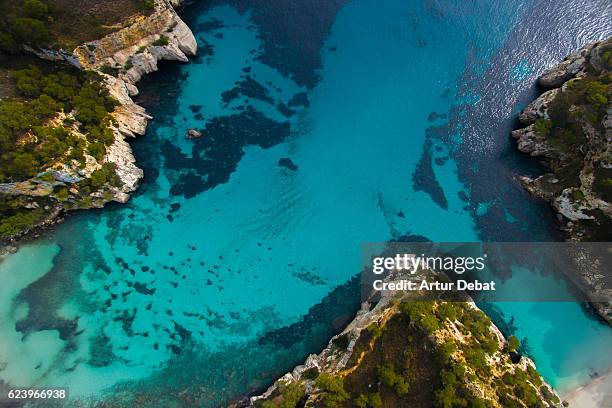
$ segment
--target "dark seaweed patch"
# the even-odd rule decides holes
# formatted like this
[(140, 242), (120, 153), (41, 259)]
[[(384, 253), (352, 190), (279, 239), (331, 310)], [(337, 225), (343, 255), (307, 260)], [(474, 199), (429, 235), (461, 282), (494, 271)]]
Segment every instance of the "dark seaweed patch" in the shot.
[(147, 286), (146, 285), (139, 282), (135, 282), (133, 285), (134, 289), (139, 293), (146, 295), (152, 295), (156, 292), (156, 288), (151, 289), (147, 288)]
[[(258, 340), (258, 344), (261, 346), (271, 343), (279, 347), (288, 348), (310, 336), (322, 332), (318, 327), (327, 325), (330, 332), (337, 332), (338, 327), (343, 327), (352, 319), (352, 315), (342, 315), (348, 311), (357, 309), (360, 302), (359, 291), (360, 279), (356, 276), (343, 285), (337, 287), (324, 298), (321, 303), (315, 305), (309, 309), (308, 313), (297, 323), (268, 332)], [(320, 339), (326, 342), (330, 337)]]
[(279, 102), (276, 107), (279, 112), (284, 116), (289, 118), (295, 114), (295, 111), (287, 107), (288, 106), (281, 102)]
[(222, 183), (227, 182), (231, 173), (236, 169), (237, 164), (244, 154), (243, 147), (247, 145), (256, 145), (264, 148), (268, 148), (282, 142), (290, 134), (290, 126), (288, 122), (277, 122), (268, 118), (249, 105), (243, 112), (233, 115), (216, 117), (209, 121), (203, 131), (204, 138), (195, 139), (191, 157), (186, 155), (177, 147), (166, 141), (162, 147), (162, 151), (166, 159), (166, 164), (169, 169), (178, 171), (180, 175), (171, 188), (171, 195), (183, 195), (188, 198)]
[(204, 22), (198, 24), (194, 26), (194, 31), (199, 32), (209, 32), (211, 31), (220, 29), (225, 27), (224, 23), (220, 20), (215, 18), (211, 18), (211, 19)]
[[(432, 155), (432, 144), (431, 137), (427, 137), (424, 144), (422, 155), (412, 176), (413, 188), (416, 191), (422, 191), (428, 194), (434, 202), (444, 209), (448, 209), (448, 202), (445, 196), (444, 191), (437, 179), (433, 170)], [(429, 128), (428, 132), (433, 128)]]
[(306, 108), (308, 108), (310, 105), (307, 92), (301, 92), (296, 94), (289, 100), (288, 105), (289, 107), (293, 107), (302, 106)]
[(280, 160), (279, 158), (278, 164), (279, 166), (284, 167), (290, 170), (294, 171), (298, 170), (298, 166), (289, 158), (281, 158)]
[(251, 16), (257, 27), (263, 50), (256, 58), (262, 62), (278, 70), (283, 76), (291, 78), (297, 83), (310, 89), (314, 88), (320, 80), (319, 72), (322, 67), (321, 51), (339, 9), (345, 4), (347, 0), (314, 0), (307, 2), (301, 2), (299, 8), (295, 2), (283, 0), (234, 0), (230, 2), (241, 12), (251, 10)]
[(221, 96), (223, 101), (227, 106), (232, 100), (236, 99), (241, 95), (251, 98), (260, 100), (274, 105), (274, 100), (270, 97), (267, 89), (248, 74), (242, 81), (237, 81), (235, 87), (230, 90), (223, 92)]

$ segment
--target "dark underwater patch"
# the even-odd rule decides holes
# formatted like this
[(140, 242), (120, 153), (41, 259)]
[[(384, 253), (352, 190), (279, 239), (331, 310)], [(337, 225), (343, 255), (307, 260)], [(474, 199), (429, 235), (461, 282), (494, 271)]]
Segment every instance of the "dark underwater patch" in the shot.
[[(353, 317), (352, 313), (351, 315), (343, 314), (350, 310), (354, 313), (358, 309), (360, 302), (359, 290), (360, 280), (358, 275), (357, 275), (343, 285), (337, 287), (332, 291), (319, 303), (310, 308), (308, 312), (300, 321), (288, 326), (277, 329), (269, 332), (264, 335), (258, 340), (258, 345), (263, 346), (270, 344), (284, 348), (288, 348), (310, 336), (313, 341), (313, 334), (323, 332), (316, 326), (329, 326), (324, 332), (337, 332), (339, 327), (344, 327)], [(320, 339), (326, 342), (330, 337)]]
[(310, 105), (307, 92), (302, 92), (295, 94), (288, 102), (288, 106), (291, 107), (295, 107), (302, 106), (306, 108), (308, 108)]
[(390, 242), (431, 242), (431, 240), (424, 236), (420, 235), (405, 234), (398, 237), (390, 240)]
[(279, 158), (278, 164), (280, 167), (284, 167), (288, 169), (293, 171), (297, 171), (298, 170), (298, 166), (289, 158), (281, 158), (280, 160)]
[(295, 113), (295, 111), (287, 107), (288, 106), (281, 102), (279, 102), (276, 107), (279, 112), (284, 116), (288, 118), (294, 115)]
[(291, 78), (299, 85), (312, 89), (317, 85), (320, 79), (319, 71), (322, 67), (321, 51), (337, 13), (348, 0), (314, 0), (307, 2), (301, 2), (299, 8), (295, 3), (284, 0), (233, 0), (229, 2), (241, 12), (250, 10), (252, 19), (258, 28), (263, 50), (257, 57), (261, 62), (278, 70), (283, 76)]
[(448, 203), (443, 189), (436, 178), (433, 168), (432, 157), (432, 143), (431, 138), (427, 137), (425, 141), (421, 157), (412, 176), (413, 188), (416, 191), (422, 191), (428, 194), (437, 205), (446, 210), (448, 209)]
[(191, 156), (186, 155), (177, 147), (168, 141), (164, 143), (161, 149), (166, 161), (166, 167), (179, 173), (177, 180), (173, 180), (171, 195), (182, 195), (188, 198), (229, 180), (231, 174), (244, 154), (243, 147), (250, 145), (255, 145), (265, 148), (271, 147), (285, 140), (290, 135), (290, 124), (286, 122), (278, 122), (268, 118), (251, 106), (247, 106), (242, 113), (226, 116), (216, 117), (208, 121), (202, 132), (204, 137), (194, 140)]
[(250, 75), (246, 75), (243, 81), (236, 81), (236, 86), (230, 90), (223, 92), (221, 96), (225, 105), (229, 104), (232, 100), (237, 99), (240, 95), (266, 102), (273, 105), (274, 103), (274, 99), (270, 97), (268, 90), (261, 84), (257, 81), (253, 79)]
[(218, 19), (213, 17), (211, 19), (198, 24), (193, 27), (194, 31), (201, 32), (209, 32), (211, 31), (220, 29), (225, 27), (225, 25), (222, 21)]

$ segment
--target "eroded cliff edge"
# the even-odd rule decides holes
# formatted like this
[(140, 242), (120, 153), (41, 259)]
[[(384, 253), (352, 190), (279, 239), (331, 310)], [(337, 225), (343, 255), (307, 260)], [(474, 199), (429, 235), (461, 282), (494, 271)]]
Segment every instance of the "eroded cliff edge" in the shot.
[[(512, 135), (517, 141), (519, 150), (541, 160), (548, 172), (536, 178), (520, 176), (519, 181), (534, 196), (550, 203), (556, 213), (562, 229), (570, 241), (612, 241), (612, 38), (589, 44), (569, 55), (559, 64), (545, 71), (538, 79), (539, 85), (547, 90), (523, 110), (519, 117), (520, 122), (527, 127), (513, 131)], [(589, 298), (599, 300), (592, 303), (596, 310), (608, 323), (612, 323), (612, 293), (609, 273), (597, 273), (595, 268), (579, 268), (580, 286), (586, 286)]]
[(103, 75), (110, 94), (120, 103), (111, 115), (114, 121), (115, 142), (109, 147), (105, 160), (116, 164), (117, 173), (123, 185), (122, 189), (114, 196), (115, 201), (124, 202), (129, 198), (128, 194), (135, 190), (139, 181), (143, 176), (142, 170), (137, 167), (129, 145), (125, 139), (144, 134), (150, 116), (146, 114), (145, 109), (134, 103), (131, 97), (135, 96), (139, 93), (135, 85), (143, 76), (157, 70), (157, 63), (161, 60), (172, 60), (188, 62), (187, 56), (194, 56), (197, 51), (197, 44), (193, 34), (187, 25), (183, 22), (174, 9), (172, 3), (177, 6), (181, 1), (158, 0), (155, 4), (155, 12), (130, 26), (96, 41), (90, 42), (77, 47), (73, 53), (82, 68), (95, 71)]
[[(71, 210), (103, 206), (109, 201), (126, 202), (143, 176), (143, 171), (137, 165), (127, 140), (138, 135), (144, 135), (149, 117), (143, 108), (134, 103), (132, 97), (139, 93), (135, 85), (144, 75), (157, 70), (158, 60), (168, 60), (187, 61), (189, 56), (197, 54), (197, 46), (195, 37), (173, 8), (181, 4), (179, 0), (155, 0), (149, 12), (132, 15), (122, 24), (120, 29), (101, 38), (78, 46), (71, 52), (55, 48), (33, 47), (23, 43), (23, 49), (45, 60), (70, 64), (85, 73), (97, 75), (96, 79), (114, 102), (109, 117), (99, 129), (112, 131), (112, 143), (107, 143), (98, 156), (91, 153), (92, 149), (85, 148), (81, 161), (72, 159), (75, 147), (69, 147), (65, 154), (46, 162), (32, 177), (0, 183), (0, 191), (3, 205), (15, 209), (14, 216), (3, 219), (3, 232), (0, 236), (2, 242), (15, 242), (22, 237), (32, 235), (41, 227), (58, 222), (63, 214)], [(71, 139), (90, 146), (90, 135), (82, 129), (78, 110), (59, 109), (56, 113), (45, 119), (43, 126), (50, 129), (61, 127), (64, 132), (70, 133)], [(87, 184), (90, 179), (104, 173), (114, 182), (99, 181)], [(30, 109), (33, 102), (15, 100), (14, 105), (22, 104), (26, 109)], [(22, 79), (35, 71), (21, 72)], [(22, 138), (32, 132), (25, 127)], [(60, 69), (62, 74), (68, 70)]]
[[(531, 360), (520, 355), (516, 338), (505, 339), (501, 333), (464, 293), (460, 292), (445, 300), (428, 300), (412, 293), (390, 291), (374, 293), (365, 301), (352, 322), (339, 334), (333, 337), (322, 353), (310, 355), (304, 363), (282, 377), (263, 394), (235, 403), (230, 407), (402, 407), (406, 406), (415, 407), (562, 407), (561, 399), (550, 386), (543, 381)], [(444, 279), (444, 276), (427, 271), (421, 276), (403, 276), (397, 272), (385, 280), (396, 281), (404, 279)]]

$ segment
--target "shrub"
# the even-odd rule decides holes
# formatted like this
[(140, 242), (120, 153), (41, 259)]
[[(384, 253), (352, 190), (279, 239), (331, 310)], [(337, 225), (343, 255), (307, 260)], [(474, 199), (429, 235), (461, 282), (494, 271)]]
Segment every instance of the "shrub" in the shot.
[(407, 394), (409, 390), (409, 386), (405, 379), (400, 375), (396, 373), (393, 364), (389, 363), (385, 363), (377, 367), (378, 377), (382, 384), (395, 390), (396, 394), (401, 397)]
[(19, 211), (13, 215), (0, 218), (0, 236), (10, 236), (15, 235), (31, 227), (40, 221), (44, 216), (44, 211), (39, 208), (36, 209)]
[(154, 46), (164, 46), (169, 44), (169, 38), (163, 35), (158, 39), (156, 40), (151, 44)]
[(67, 188), (63, 187), (57, 192), (55, 196), (58, 201), (63, 202), (67, 201), (69, 197), (69, 193)]
[(378, 323), (376, 322), (372, 322), (367, 326), (367, 330), (375, 340), (377, 338), (382, 335), (382, 330)]
[(508, 351), (511, 352), (515, 352), (519, 349), (520, 345), (520, 343), (517, 337), (513, 335), (508, 337), (507, 348)]
[(101, 72), (108, 75), (115, 76), (117, 75), (119, 71), (118, 69), (107, 64), (104, 64), (100, 69)]
[(342, 378), (331, 375), (332, 374), (322, 373), (315, 382), (315, 386), (323, 391), (324, 391), (323, 402), (326, 407), (339, 407), (350, 398), (349, 394), (344, 388), (344, 384)]
[(153, 0), (142, 0), (142, 6), (145, 11), (150, 11), (154, 10), (155, 6), (155, 1)]
[(89, 181), (92, 187), (98, 188), (106, 184), (110, 184), (112, 186), (116, 186), (119, 182), (118, 178), (115, 171), (116, 167), (114, 163), (104, 163), (100, 169), (94, 171), (91, 175)]
[(607, 106), (608, 102), (608, 98), (606, 94), (608, 86), (599, 81), (595, 80), (588, 82), (585, 88), (586, 98), (588, 103), (592, 105), (594, 109), (598, 111)]
[(550, 133), (550, 131), (552, 127), (552, 123), (550, 120), (544, 119), (537, 119), (533, 126), (534, 132), (538, 135), (542, 137), (547, 137)]
[(354, 402), (358, 408), (380, 408), (383, 406), (382, 399), (379, 393), (374, 393), (369, 395), (361, 394), (359, 396)]
[(299, 383), (292, 383), (281, 387), (281, 399), (280, 403), (276, 403), (271, 401), (266, 401), (262, 404), (262, 408), (294, 408), (298, 406), (299, 401), (303, 398), (305, 394), (305, 390), (303, 385)]
[(23, 5), (23, 9), (26, 16), (32, 18), (41, 20), (45, 19), (48, 13), (48, 6), (45, 4), (38, 0), (24, 0)]

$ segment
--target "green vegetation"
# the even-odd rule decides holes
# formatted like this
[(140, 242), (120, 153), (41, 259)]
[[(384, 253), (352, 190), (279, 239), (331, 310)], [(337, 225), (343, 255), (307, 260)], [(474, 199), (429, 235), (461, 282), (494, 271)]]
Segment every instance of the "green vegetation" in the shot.
[(359, 408), (379, 408), (383, 407), (383, 402), (380, 393), (373, 393), (368, 395), (364, 394), (360, 394), (359, 397), (355, 400), (354, 404)]
[(409, 390), (409, 385), (405, 378), (401, 375), (396, 372), (394, 367), (392, 363), (385, 363), (378, 366), (378, 377), (381, 383), (388, 387), (392, 388), (396, 393), (399, 397), (406, 395)]
[[(51, 189), (55, 180), (48, 170), (60, 164), (71, 167), (86, 168), (85, 153), (101, 161), (106, 153), (107, 146), (114, 142), (114, 135), (109, 126), (111, 119), (109, 113), (116, 107), (116, 101), (109, 96), (96, 74), (53, 69), (43, 65), (44, 69), (34, 66), (10, 72), (10, 77), (16, 93), (14, 97), (0, 99), (0, 183), (10, 183), (36, 179), (37, 182), (48, 183), (46, 188)], [(0, 195), (2, 202), (0, 206), (0, 238), (15, 235), (28, 229), (42, 220), (44, 206), (68, 202), (70, 198), (69, 190), (60, 184), (49, 197), (34, 198), (29, 203), (16, 196)], [(92, 204), (91, 198), (83, 196), (106, 187), (119, 185), (114, 164), (106, 163), (99, 169), (93, 172), (90, 179), (86, 179), (74, 185), (79, 192), (75, 197), (83, 207)], [(104, 200), (112, 200), (112, 194), (104, 194)]]
[[(582, 213), (593, 218), (574, 221), (572, 226), (568, 228), (568, 234), (574, 239), (583, 241), (596, 240), (608, 240), (612, 221), (609, 212), (596, 209), (597, 197), (612, 203), (612, 170), (607, 168), (611, 162), (608, 133), (609, 129), (605, 128), (604, 119), (611, 106), (612, 96), (612, 41), (606, 40), (594, 48), (586, 57), (587, 62), (578, 76), (565, 83), (548, 106), (548, 119), (538, 119), (533, 126), (535, 133), (545, 138), (548, 146), (544, 159), (552, 174), (547, 180), (554, 180), (540, 184), (539, 195), (552, 201), (560, 196), (566, 189), (570, 189), (569, 199), (574, 203), (579, 203)], [(580, 174), (595, 176), (592, 185)]]
[[(95, 75), (78, 73), (74, 75), (63, 71), (45, 74), (37, 66), (13, 72), (12, 75), (22, 99), (0, 99), (0, 181), (7, 182), (24, 180), (34, 176), (43, 169), (58, 161), (76, 160), (84, 164), (83, 152), (87, 151), (93, 156), (99, 159), (104, 155), (105, 148), (115, 140), (113, 134), (108, 126), (110, 122), (109, 112), (113, 111), (116, 103), (99, 83)], [(87, 136), (85, 141), (75, 133), (70, 122), (52, 123), (48, 122), (60, 114), (75, 111), (79, 131)]]
[(382, 330), (378, 323), (377, 322), (373, 322), (367, 327), (367, 331), (371, 334), (371, 336), (375, 339), (381, 336), (382, 332)]
[(291, 383), (281, 387), (281, 396), (276, 397), (274, 401), (269, 400), (262, 403), (261, 408), (293, 408), (297, 407), (299, 403), (305, 395), (304, 386), (300, 383)]
[(113, 186), (118, 186), (120, 182), (116, 174), (116, 165), (113, 163), (104, 163), (101, 168), (93, 172), (90, 177), (89, 182), (92, 187), (97, 188), (101, 187), (106, 184), (109, 184)]
[(78, 45), (88, 41), (98, 39), (122, 27), (132, 16), (149, 14), (154, 11), (155, 0), (101, 0), (76, 2), (72, 0), (12, 0), (0, 2), (0, 53), (17, 54), (22, 53), (24, 44), (34, 48), (47, 48), (72, 50)]
[[(322, 372), (313, 383), (316, 390), (309, 400), (317, 407), (347, 407), (370, 408), (388, 407), (437, 408), (497, 408), (501, 407), (544, 408), (560, 402), (535, 370), (529, 363), (524, 370), (522, 365), (512, 363), (509, 352), (518, 350), (519, 343), (515, 336), (508, 337), (508, 347), (500, 350), (498, 337), (492, 329), (490, 319), (481, 311), (465, 302), (411, 301), (392, 305), (394, 311), (389, 318), (371, 324), (362, 332), (355, 345), (354, 350), (345, 368), (333, 374)], [(285, 401), (295, 401), (299, 399), (282, 397), (287, 392), (283, 390), (264, 403), (263, 407), (279, 407)], [(301, 403), (303, 407), (306, 399), (299, 393)], [(310, 381), (302, 375), (302, 381)]]
[(552, 127), (552, 123), (550, 120), (542, 119), (538, 119), (534, 124), (534, 132), (538, 135), (544, 137), (548, 136)]
[(51, 42), (52, 36), (47, 27), (47, 22), (50, 16), (48, 4), (40, 0), (17, 0), (0, 2), (0, 53), (14, 54), (20, 52), (24, 44), (33, 47), (40, 47), (47, 46)]
[(593, 187), (593, 190), (601, 196), (604, 200), (608, 202), (612, 202), (612, 169), (601, 167), (597, 167), (594, 172), (595, 179)]
[(163, 46), (168, 45), (169, 41), (168, 37), (167, 37), (163, 35), (158, 39), (156, 40), (151, 44), (154, 46)]
[(155, 5), (155, 1), (153, 0), (141, 0), (142, 2), (142, 6), (145, 10), (149, 10), (150, 11), (154, 10)]
[(510, 352), (514, 352), (518, 351), (519, 347), (520, 347), (520, 343), (517, 337), (512, 335), (513, 336), (508, 337), (507, 351), (508, 350)]
[[(86, 179), (69, 187), (64, 183), (55, 181), (48, 170), (63, 167), (86, 169), (87, 154), (102, 162), (109, 145), (114, 142), (110, 115), (117, 103), (108, 93), (96, 73), (79, 71), (67, 65), (42, 61), (27, 51), (29, 48), (70, 51), (80, 44), (98, 39), (131, 23), (136, 19), (155, 11), (155, 0), (103, 0), (75, 2), (71, 0), (16, 0), (0, 2), (0, 183), (24, 183), (9, 187), (9, 191), (18, 191), (17, 195), (0, 194), (0, 239), (16, 235), (41, 221), (52, 209), (84, 207), (113, 199), (108, 187), (119, 185), (113, 165), (106, 165), (93, 173), (90, 180)], [(102, 193), (102, 198), (92, 198), (87, 195), (94, 192)], [(106, 67), (109, 73), (115, 74), (119, 67)], [(32, 190), (33, 196), (27, 197), (26, 190)], [(129, 68), (133, 62), (127, 61), (125, 68)], [(168, 39), (164, 37), (158, 41), (164, 42)], [(90, 44), (89, 50), (96, 48)]]
[(14, 235), (22, 231), (27, 229), (41, 221), (44, 217), (44, 212), (42, 208), (30, 209), (25, 209), (20, 207), (19, 203), (15, 200), (10, 200), (0, 194), (0, 214), (3, 214), (0, 218), (0, 236), (9, 236)]
[(325, 407), (331, 408), (344, 406), (344, 403), (350, 399), (350, 395), (344, 388), (344, 380), (340, 377), (331, 375), (323, 372), (315, 381), (315, 386), (323, 391), (322, 400)]

